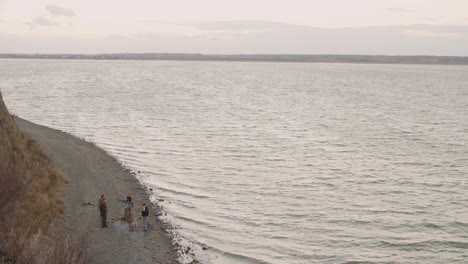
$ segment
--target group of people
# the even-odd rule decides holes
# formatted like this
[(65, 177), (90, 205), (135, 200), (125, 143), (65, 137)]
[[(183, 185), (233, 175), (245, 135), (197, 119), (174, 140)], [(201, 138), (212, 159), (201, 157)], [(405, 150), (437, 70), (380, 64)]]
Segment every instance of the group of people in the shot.
[[(122, 201), (125, 202), (124, 210), (124, 216), (123, 220), (127, 222), (130, 232), (134, 232), (135, 225), (134, 214), (134, 210), (135, 204), (130, 196), (127, 196), (127, 199)], [(107, 222), (107, 211), (108, 213), (107, 201), (104, 195), (102, 195), (98, 202), (98, 208), (100, 212), (101, 217), (102, 227), (108, 227)], [(148, 231), (147, 224), (147, 218), (149, 214), (149, 210), (147, 205), (144, 202), (140, 209), (143, 220), (143, 227), (144, 231)]]

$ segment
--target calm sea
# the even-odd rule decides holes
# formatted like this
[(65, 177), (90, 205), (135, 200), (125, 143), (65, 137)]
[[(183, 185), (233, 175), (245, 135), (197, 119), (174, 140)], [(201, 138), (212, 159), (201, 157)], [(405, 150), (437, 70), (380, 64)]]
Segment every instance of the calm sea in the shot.
[(195, 250), (196, 258), (203, 263), (216, 264), (260, 263), (283, 264), (336, 263), (468, 263), (468, 66), (392, 65), (219, 62), (19, 60), (0, 60), (0, 88), (11, 112), (36, 123), (63, 130), (96, 143), (137, 172), (141, 181), (155, 190), (154, 199), (165, 199), (162, 204), (169, 215), (164, 219), (172, 224), (185, 243)]

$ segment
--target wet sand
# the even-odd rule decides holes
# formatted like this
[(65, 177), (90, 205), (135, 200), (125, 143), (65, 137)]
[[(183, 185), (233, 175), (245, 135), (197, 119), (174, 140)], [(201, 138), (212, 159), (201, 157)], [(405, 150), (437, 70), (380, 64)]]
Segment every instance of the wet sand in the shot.
[[(144, 263), (177, 264), (177, 246), (173, 245), (172, 238), (168, 225), (162, 222), (156, 217), (160, 212), (159, 207), (153, 204), (150, 208), (150, 215), (148, 219), (148, 231), (143, 233), (141, 215), (138, 210), (142, 203), (150, 204), (148, 189), (141, 185), (132, 173), (106, 152), (92, 144), (63, 132), (35, 124), (19, 118), (14, 118), (18, 126), (22, 131), (28, 133), (41, 145), (43, 149), (65, 175), (69, 181), (64, 186), (64, 215), (59, 221), (69, 233), (89, 232), (92, 237), (98, 251), (98, 263), (120, 264)], [(127, 196), (131, 196), (136, 203), (135, 219), (139, 227), (131, 234), (126, 223), (112, 219), (122, 218), (124, 214), (123, 203), (118, 200), (125, 200)], [(109, 228), (102, 228), (97, 202), (101, 194), (105, 195), (108, 201), (109, 213), (108, 211)]]

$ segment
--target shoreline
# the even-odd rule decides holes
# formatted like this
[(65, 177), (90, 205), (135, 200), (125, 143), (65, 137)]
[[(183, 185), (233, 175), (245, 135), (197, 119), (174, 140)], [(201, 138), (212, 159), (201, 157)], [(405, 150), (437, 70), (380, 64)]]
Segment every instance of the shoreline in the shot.
[[(151, 191), (141, 184), (134, 173), (124, 166), (114, 157), (102, 149), (91, 143), (62, 131), (39, 125), (15, 116), (15, 121), (19, 129), (28, 134), (40, 144), (45, 152), (54, 162), (56, 166), (66, 177), (67, 181), (63, 186), (63, 194), (64, 214), (57, 220), (67, 233), (89, 233), (96, 248), (98, 263), (120, 263), (125, 264), (136, 263), (180, 264), (180, 246), (176, 243), (169, 224), (157, 218), (162, 212), (160, 204), (151, 202)], [(118, 200), (124, 200), (129, 194), (135, 202), (135, 221), (139, 224), (134, 233), (129, 233), (127, 223), (117, 220), (123, 216), (123, 204)], [(101, 228), (99, 211), (97, 209), (97, 202), (101, 194), (105, 195), (108, 201), (109, 210), (108, 214), (109, 228)], [(143, 202), (150, 206), (150, 215), (148, 219), (148, 231), (143, 233), (141, 216), (138, 210)]]

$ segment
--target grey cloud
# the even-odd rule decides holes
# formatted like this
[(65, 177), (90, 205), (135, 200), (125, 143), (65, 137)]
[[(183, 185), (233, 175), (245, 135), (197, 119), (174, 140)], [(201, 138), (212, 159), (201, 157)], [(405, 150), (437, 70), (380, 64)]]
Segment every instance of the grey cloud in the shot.
[(424, 30), (433, 32), (446, 33), (456, 33), (460, 35), (463, 35), (468, 36), (468, 25), (435, 25), (421, 24), (417, 24), (415, 25), (414, 25), (398, 27), (397, 28), (405, 29)]
[(306, 26), (301, 26), (289, 24), (275, 22), (263, 21), (219, 21), (215, 22), (202, 22), (187, 24), (186, 25), (194, 27), (201, 30), (228, 30), (232, 31), (247, 30), (275, 30), (283, 28), (300, 27), (304, 27)]
[(385, 11), (398, 12), (412, 12), (412, 10), (404, 8), (388, 8), (384, 10), (387, 10)]
[(437, 38), (442, 38), (450, 40), (450, 39), (454, 40), (459, 39), (468, 39), (468, 26), (464, 25), (454, 26), (441, 25), (437, 26), (431, 25), (414, 25), (402, 28), (401, 27), (400, 33), (403, 35), (413, 36), (417, 36), (423, 38), (431, 38), (431, 40)]
[(435, 22), (439, 20), (438, 19), (429, 17), (418, 17), (421, 19), (427, 21)]
[(34, 18), (31, 24), (33, 25), (50, 26), (58, 26), (59, 24), (47, 18), (40, 16), (35, 18)]
[[(275, 30), (262, 31), (251, 34), (239, 34), (233, 31), (230, 38), (216, 38), (217, 34), (211, 35), (194, 37), (180, 36), (145, 35), (137, 36), (138, 43), (146, 47), (141, 47), (140, 50), (179, 52), (224, 53), (236, 54), (243, 53), (263, 54), (268, 53), (276, 54), (280, 53), (299, 54), (368, 54), (401, 55), (427, 54), (432, 55), (459, 55), (468, 56), (468, 26), (442, 26), (420, 25), (392, 27), (344, 28), (318, 28), (274, 23), (268, 25), (275, 25)], [(128, 43), (122, 45), (133, 46)], [(403, 34), (405, 31), (411, 34)]]
[(247, 20), (245, 21), (215, 21), (193, 22), (187, 22), (177, 23), (165, 22), (147, 21), (147, 23), (154, 23), (171, 25), (178, 26), (189, 27), (212, 35), (216, 35), (221, 37), (225, 37), (230, 35), (243, 34), (257, 34), (263, 32), (267, 32), (287, 30), (298, 29), (306, 30), (312, 28), (309, 26), (298, 25), (275, 22), (265, 21)]
[[(228, 39), (244, 37), (248, 35), (278, 35), (276, 36), (285, 35), (295, 32), (298, 37), (316, 35), (326, 31), (330, 35), (338, 34), (339, 31), (346, 36), (358, 32), (371, 32), (380, 30), (390, 32), (404, 33), (405, 35), (418, 34), (421, 36), (436, 36), (440, 37), (461, 36), (465, 36), (468, 34), (467, 29), (468, 26), (444, 25), (429, 25), (425, 24), (402, 26), (389, 26), (353, 28), (320, 28), (308, 26), (264, 21), (214, 21), (212, 22), (199, 22), (171, 24), (175, 25), (191, 27), (196, 29), (206, 36), (214, 37), (218, 37), (222, 39)], [(371, 33), (368, 38), (372, 36)]]
[(60, 6), (54, 5), (48, 5), (45, 7), (47, 11), (48, 11), (54, 16), (75, 16), (75, 12), (73, 10), (65, 8)]

